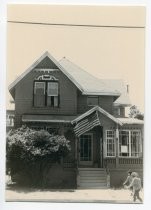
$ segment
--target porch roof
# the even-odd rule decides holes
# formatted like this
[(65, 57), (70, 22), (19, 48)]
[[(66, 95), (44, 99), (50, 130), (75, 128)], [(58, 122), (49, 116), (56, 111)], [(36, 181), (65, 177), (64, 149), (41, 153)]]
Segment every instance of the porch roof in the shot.
[(144, 123), (144, 121), (139, 119), (133, 118), (116, 118), (124, 124), (130, 124), (128, 125), (132, 124), (143, 125)]
[(117, 118), (116, 118), (112, 115), (100, 107), (98, 106), (96, 106), (94, 107), (88, 111), (78, 117), (71, 122), (73, 124), (77, 123), (78, 122), (84, 118), (88, 116), (92, 113), (96, 111), (98, 111), (104, 115), (109, 118), (116, 123), (122, 126), (123, 125), (122, 121), (121, 121)]
[(24, 114), (22, 117), (22, 121), (25, 122), (47, 122), (62, 123), (71, 123), (71, 121), (75, 119), (78, 116), (72, 115), (73, 116), (61, 115), (63, 116), (59, 115), (38, 115), (40, 114), (34, 115)]

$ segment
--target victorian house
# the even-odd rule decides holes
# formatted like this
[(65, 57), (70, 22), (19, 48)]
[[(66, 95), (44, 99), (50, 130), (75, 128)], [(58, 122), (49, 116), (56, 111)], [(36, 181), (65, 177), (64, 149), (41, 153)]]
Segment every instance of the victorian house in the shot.
[(142, 177), (143, 169), (143, 121), (141, 120), (125, 117), (125, 108), (130, 106), (130, 102), (127, 87), (121, 80), (108, 80), (96, 78), (67, 59), (63, 57), (59, 62), (47, 52), (46, 52), (36, 61), (9, 86), (9, 90), (15, 102), (15, 115), (14, 124), (15, 128), (25, 124), (31, 128), (37, 130), (44, 129), (51, 133), (65, 135), (70, 141), (71, 147), (71, 151), (69, 155), (61, 161), (62, 173), (55, 173), (56, 167), (53, 172), (57, 179), (65, 183), (66, 187), (83, 188), (103, 188), (111, 186), (120, 186), (125, 178), (128, 169), (137, 170)]

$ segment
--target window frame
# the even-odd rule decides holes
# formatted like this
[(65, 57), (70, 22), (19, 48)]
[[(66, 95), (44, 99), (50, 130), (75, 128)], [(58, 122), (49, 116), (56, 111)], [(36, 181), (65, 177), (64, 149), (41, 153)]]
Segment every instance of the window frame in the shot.
[[(59, 85), (59, 81), (57, 80), (34, 80), (33, 87), (33, 107), (36, 108), (59, 108), (60, 104), (60, 96), (59, 94), (60, 90)], [(57, 106), (53, 106), (47, 105), (47, 100), (48, 94), (47, 96), (48, 88), (48, 83), (57, 83), (58, 85), (58, 96), (55, 96), (56, 97), (58, 98), (58, 104)], [(35, 84), (37, 83), (44, 83), (44, 89), (45, 87), (44, 92), (44, 99), (45, 97), (44, 102), (44, 106), (36, 106), (35, 104), (35, 100), (34, 102), (35, 98), (35, 94), (36, 96), (35, 89)], [(54, 96), (50, 96), (53, 97), (54, 97)]]
[[(129, 155), (127, 156), (121, 156), (120, 153), (120, 149), (119, 151), (120, 144), (119, 143), (120, 139), (118, 137), (118, 157), (123, 158), (140, 158), (142, 153), (142, 136), (141, 129), (129, 129), (131, 130), (127, 129), (123, 129), (119, 130), (119, 134), (120, 132), (121, 131), (125, 131), (129, 132), (129, 145), (128, 143), (129, 149), (128, 147), (129, 151)], [(136, 131), (140, 133), (140, 139), (137, 141), (141, 141), (139, 143), (139, 151), (137, 156), (132, 156), (132, 152), (131, 149), (132, 151), (131, 144), (131, 134), (132, 132), (136, 132)]]
[[(143, 148), (142, 141), (143, 143), (142, 138), (142, 133), (141, 129), (120, 129), (119, 132), (120, 135), (120, 131), (127, 131), (129, 135), (128, 134), (129, 138), (129, 145), (128, 143), (129, 149), (128, 147), (129, 151), (128, 156), (121, 156), (120, 153), (120, 147), (119, 149), (120, 145), (119, 142), (120, 140), (118, 135), (118, 157), (121, 158), (138, 158), (142, 157)], [(115, 158), (116, 156), (116, 134), (115, 136), (116, 131), (111, 129), (109, 129), (105, 131), (105, 157), (108, 158)], [(107, 153), (107, 132), (110, 131), (114, 132), (114, 141), (115, 151), (115, 155), (113, 156), (108, 156)], [(131, 140), (133, 131), (134, 132), (138, 132), (139, 134), (139, 139), (136, 141), (140, 141), (138, 143), (139, 149), (138, 147), (139, 152), (138, 150), (138, 155), (134, 156), (132, 154), (132, 146), (131, 142), (132, 142)]]
[[(113, 158), (117, 157), (116, 156), (116, 139), (115, 130), (113, 130), (109, 129), (111, 130), (106, 130), (106, 136), (105, 134), (106, 139), (105, 152), (106, 157)], [(107, 132), (109, 132), (109, 131), (113, 132), (114, 135), (112, 139), (113, 140), (114, 150), (114, 155), (113, 156), (109, 156), (108, 153), (108, 139), (111, 139), (111, 137), (107, 137)]]

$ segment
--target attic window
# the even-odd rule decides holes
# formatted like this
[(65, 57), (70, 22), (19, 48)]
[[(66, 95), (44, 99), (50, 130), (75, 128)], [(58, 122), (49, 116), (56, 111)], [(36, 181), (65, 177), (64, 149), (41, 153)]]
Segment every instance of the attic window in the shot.
[(93, 106), (98, 105), (98, 96), (88, 96), (87, 99), (87, 105), (89, 106)]

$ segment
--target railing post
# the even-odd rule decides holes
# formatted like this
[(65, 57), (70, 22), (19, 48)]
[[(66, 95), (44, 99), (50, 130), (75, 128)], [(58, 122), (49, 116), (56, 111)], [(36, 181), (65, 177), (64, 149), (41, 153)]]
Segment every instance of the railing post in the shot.
[(119, 153), (119, 131), (118, 126), (117, 124), (116, 131), (116, 168), (118, 168), (119, 164), (119, 155), (118, 157)]

